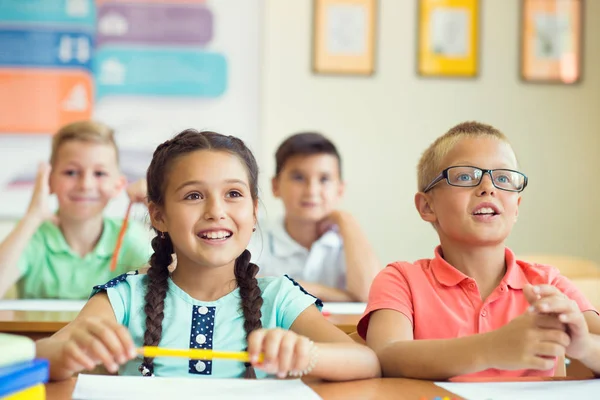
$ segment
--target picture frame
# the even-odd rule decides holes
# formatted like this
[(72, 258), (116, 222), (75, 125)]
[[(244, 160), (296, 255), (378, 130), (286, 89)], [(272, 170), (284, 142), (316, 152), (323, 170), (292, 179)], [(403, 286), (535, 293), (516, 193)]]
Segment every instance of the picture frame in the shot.
[(418, 0), (417, 15), (418, 26), (417, 33), (417, 75), (424, 77), (442, 77), (473, 78), (478, 76), (480, 8), (479, 0)]
[(531, 83), (577, 84), (581, 79), (582, 69), (584, 0), (521, 0), (520, 49), (519, 65), (521, 81)]
[(375, 71), (376, 38), (378, 0), (313, 0), (312, 72), (316, 74), (371, 76)]

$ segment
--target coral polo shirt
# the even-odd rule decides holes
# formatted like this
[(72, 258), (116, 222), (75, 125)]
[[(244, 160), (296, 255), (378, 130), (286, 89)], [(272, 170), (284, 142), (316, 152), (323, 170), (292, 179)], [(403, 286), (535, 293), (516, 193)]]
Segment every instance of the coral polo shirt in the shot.
[[(505, 252), (507, 271), (501, 282), (486, 299), (482, 301), (476, 281), (465, 275), (442, 259), (441, 247), (437, 246), (434, 259), (417, 260), (414, 264), (406, 262), (397, 262), (390, 264), (378, 274), (371, 287), (368, 305), (357, 327), (359, 335), (365, 340), (371, 313), (378, 310), (387, 309), (398, 311), (407, 317), (413, 326), (414, 339), (448, 339), (492, 331), (501, 327), (525, 312), (529, 306), (522, 289), (527, 284), (551, 284), (577, 303), (581, 311), (596, 311), (591, 304), (567, 278), (560, 275), (558, 269), (547, 265), (533, 264), (515, 259), (514, 253), (507, 248)], [(507, 371), (491, 369), (468, 375), (468, 377), (482, 377), (554, 376), (554, 368), (546, 371), (530, 370)]]

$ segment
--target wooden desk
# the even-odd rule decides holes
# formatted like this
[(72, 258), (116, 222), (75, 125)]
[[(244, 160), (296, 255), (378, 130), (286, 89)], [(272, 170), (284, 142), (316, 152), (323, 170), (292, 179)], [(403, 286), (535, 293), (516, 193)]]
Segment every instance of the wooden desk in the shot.
[[(27, 336), (35, 340), (50, 336), (66, 325), (76, 317), (79, 312), (69, 311), (6, 311), (0, 310), (0, 332), (17, 334)], [(329, 321), (337, 326), (346, 333), (350, 333), (355, 332), (360, 315), (353, 315), (346, 314), (342, 315), (331, 315), (327, 317)]]
[(78, 311), (10, 311), (0, 310), (0, 332), (16, 334), (27, 336), (35, 340), (50, 336), (72, 321), (77, 315)]
[[(453, 399), (463, 399), (437, 386), (433, 382), (407, 379), (386, 378), (334, 383), (318, 381), (307, 381), (308, 385), (321, 397), (325, 400), (341, 400), (356, 399), (367, 400), (371, 399), (384, 400), (390, 399), (399, 400), (420, 400), (424, 398), (429, 400), (438, 396), (442, 398), (446, 396)], [(63, 400), (70, 399), (76, 383), (76, 377), (66, 381), (55, 383), (50, 383), (46, 385), (48, 400)]]

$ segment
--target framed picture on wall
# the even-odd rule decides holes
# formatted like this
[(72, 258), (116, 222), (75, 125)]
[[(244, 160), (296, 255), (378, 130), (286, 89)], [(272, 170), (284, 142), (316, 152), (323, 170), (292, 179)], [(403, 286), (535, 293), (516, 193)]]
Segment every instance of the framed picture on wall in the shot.
[(312, 57), (312, 69), (316, 74), (364, 75), (373, 75), (375, 68), (375, 50), (377, 15), (377, 0), (313, 0), (313, 34)]
[(520, 39), (520, 76), (526, 82), (571, 84), (579, 82), (581, 76), (583, 29), (583, 16), (584, 0), (522, 0)]
[(479, 12), (479, 0), (418, 0), (417, 71), (420, 76), (437, 77), (476, 77), (478, 72)]

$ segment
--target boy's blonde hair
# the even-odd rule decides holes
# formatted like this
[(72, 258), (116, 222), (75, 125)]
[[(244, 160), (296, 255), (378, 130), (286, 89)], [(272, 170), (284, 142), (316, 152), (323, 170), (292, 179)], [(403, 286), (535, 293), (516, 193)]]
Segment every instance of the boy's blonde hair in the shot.
[(71, 141), (79, 141), (83, 142), (110, 145), (115, 149), (117, 164), (119, 163), (118, 150), (114, 136), (114, 130), (105, 124), (95, 121), (87, 121), (82, 121), (74, 122), (64, 126), (53, 136), (50, 161), (51, 165), (55, 163), (59, 148), (64, 144)]
[(442, 160), (458, 142), (460, 140), (465, 137), (474, 137), (485, 136), (492, 137), (510, 144), (508, 138), (501, 132), (492, 126), (474, 121), (468, 121), (456, 125), (443, 135), (436, 139), (425, 151), (420, 158), (417, 169), (418, 187), (418, 191), (423, 191), (430, 182), (438, 176), (442, 169)]

